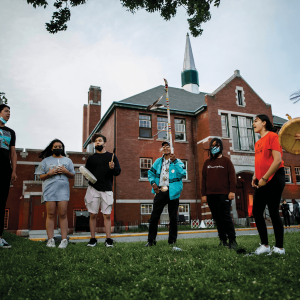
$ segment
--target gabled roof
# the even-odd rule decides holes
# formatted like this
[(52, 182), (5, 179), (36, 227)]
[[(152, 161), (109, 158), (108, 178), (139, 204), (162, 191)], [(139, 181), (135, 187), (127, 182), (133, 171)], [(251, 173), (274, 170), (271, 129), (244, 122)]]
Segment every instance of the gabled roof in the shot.
[(214, 96), (228, 84), (235, 78), (237, 77), (242, 78), (253, 91), (266, 105), (271, 106), (271, 105), (265, 102), (254, 90), (240, 74), (240, 72), (239, 70), (235, 70), (233, 75), (228, 79), (220, 86), (213, 92), (209, 95), (212, 96)]
[[(95, 127), (82, 147), (86, 148), (90, 142), (91, 138), (94, 133), (98, 132), (105, 123), (108, 118), (116, 107), (120, 107), (143, 110), (146, 111), (147, 107), (164, 94), (165, 90), (163, 85), (161, 85), (146, 91), (117, 102), (113, 102), (105, 114), (100, 120)], [(195, 115), (202, 111), (206, 107), (205, 100), (205, 95), (208, 93), (202, 93), (196, 94), (188, 92), (180, 88), (169, 87), (169, 98), (170, 110), (172, 113), (188, 115)], [(166, 105), (166, 98), (165, 97), (158, 103)], [(166, 108), (161, 108), (154, 111), (166, 112)]]
[[(199, 94), (195, 94), (184, 90), (180, 88), (169, 87), (169, 96), (170, 110), (176, 110), (184, 112), (188, 112), (195, 113), (201, 106), (205, 105), (205, 96), (207, 93), (200, 92)], [(151, 104), (156, 100), (162, 95), (163, 95), (165, 91), (163, 85), (161, 85), (141, 93), (125, 99), (118, 102), (120, 103), (137, 104), (147, 106)], [(166, 104), (166, 99), (165, 97), (158, 103), (162, 104)]]
[(273, 124), (276, 125), (282, 125), (288, 121), (288, 120), (277, 116), (273, 115)]

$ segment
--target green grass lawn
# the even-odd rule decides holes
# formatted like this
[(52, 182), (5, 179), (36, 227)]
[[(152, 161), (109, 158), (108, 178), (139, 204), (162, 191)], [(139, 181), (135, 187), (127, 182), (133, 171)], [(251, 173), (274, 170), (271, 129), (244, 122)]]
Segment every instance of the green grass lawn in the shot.
[[(101, 242), (94, 248), (88, 248), (85, 243), (70, 244), (67, 249), (46, 248), (45, 242), (35, 242), (5, 233), (3, 237), (14, 247), (10, 249), (0, 249), (0, 299), (122, 299), (238, 299), (300, 299), (300, 233), (285, 233), (285, 242), (286, 256), (256, 256), (247, 257), (225, 248), (214, 248), (218, 243), (218, 238), (183, 239), (176, 242), (184, 251), (173, 251), (166, 241), (159, 241), (155, 247), (145, 248), (144, 242), (126, 243), (117, 243), (113, 249), (105, 248), (103, 239), (97, 240)], [(244, 236), (237, 238), (238, 243), (249, 251), (253, 251), (258, 246), (259, 240), (258, 236)], [(274, 235), (270, 235), (270, 244), (274, 245)]]

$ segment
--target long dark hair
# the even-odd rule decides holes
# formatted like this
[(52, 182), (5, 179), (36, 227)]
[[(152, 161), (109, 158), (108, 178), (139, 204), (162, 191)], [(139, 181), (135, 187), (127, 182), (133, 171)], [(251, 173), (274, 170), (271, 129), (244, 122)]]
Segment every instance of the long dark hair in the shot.
[(266, 124), (265, 126), (266, 130), (274, 132), (277, 132), (276, 128), (273, 125), (270, 120), (268, 116), (264, 114), (260, 114), (260, 115), (255, 116), (260, 119), (263, 123), (265, 120)]
[(63, 153), (62, 151), (61, 155), (64, 156), (66, 156), (65, 151), (65, 147), (62, 141), (58, 139), (53, 139), (55, 140), (52, 140), (48, 146), (43, 151), (39, 153), (39, 158), (42, 158), (43, 159), (53, 155), (52, 148), (54, 143), (58, 142), (62, 144)]
[[(221, 140), (222, 139), (217, 138), (213, 138), (210, 143), (209, 150), (208, 148), (210, 160), (214, 160), (215, 159), (221, 154), (222, 154), (223, 148), (223, 144)], [(220, 152), (216, 153), (217, 154), (212, 154), (211, 151), (212, 146), (215, 141), (216, 143), (217, 144), (213, 147), (220, 147)]]

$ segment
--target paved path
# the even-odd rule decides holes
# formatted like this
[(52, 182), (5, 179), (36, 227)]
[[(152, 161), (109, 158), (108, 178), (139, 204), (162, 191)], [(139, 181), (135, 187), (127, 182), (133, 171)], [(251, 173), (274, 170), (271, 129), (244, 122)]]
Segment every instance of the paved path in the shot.
[[(203, 230), (181, 231), (178, 232), (178, 239), (201, 238), (218, 237), (217, 230), (213, 229), (211, 230)], [(142, 241), (146, 242), (148, 234), (146, 233), (122, 233), (120, 234), (112, 234), (113, 239), (118, 242), (135, 242)], [(236, 228), (236, 236), (247, 235), (258, 235), (257, 228)], [(89, 233), (84, 233), (84, 235), (70, 235), (69, 237), (71, 242), (88, 242), (90, 238)], [(159, 232), (156, 240), (168, 240), (168, 232)], [(30, 240), (37, 241), (42, 241), (47, 238), (45, 234), (38, 237), (34, 237), (34, 235), (30, 235)], [(288, 232), (300, 232), (297, 226), (291, 226), (291, 229), (285, 229), (285, 233)], [(105, 239), (105, 233), (96, 235), (96, 239)], [(274, 233), (273, 227), (268, 227), (268, 233), (270, 234)]]

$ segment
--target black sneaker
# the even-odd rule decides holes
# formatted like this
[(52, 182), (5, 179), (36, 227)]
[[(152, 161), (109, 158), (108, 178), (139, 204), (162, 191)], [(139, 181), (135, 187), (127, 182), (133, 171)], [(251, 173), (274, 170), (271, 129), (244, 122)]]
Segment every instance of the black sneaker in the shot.
[(171, 245), (175, 245), (176, 243), (176, 241), (168, 241), (168, 244)]
[(105, 241), (105, 246), (108, 247), (114, 247), (113, 244), (113, 240), (111, 238), (107, 238)]
[(229, 246), (229, 243), (228, 245), (227, 240), (220, 240), (220, 242), (218, 246)]
[(148, 241), (146, 245), (144, 246), (147, 247), (151, 247), (156, 245), (156, 241)]
[(93, 238), (92, 237), (87, 245), (89, 247), (95, 247), (97, 244), (97, 239)]
[(5, 248), (11, 248), (12, 246), (7, 243), (3, 238), (0, 238), (0, 247)]
[(238, 245), (235, 239), (233, 240), (229, 240), (228, 248), (231, 249), (235, 249), (239, 246)]

